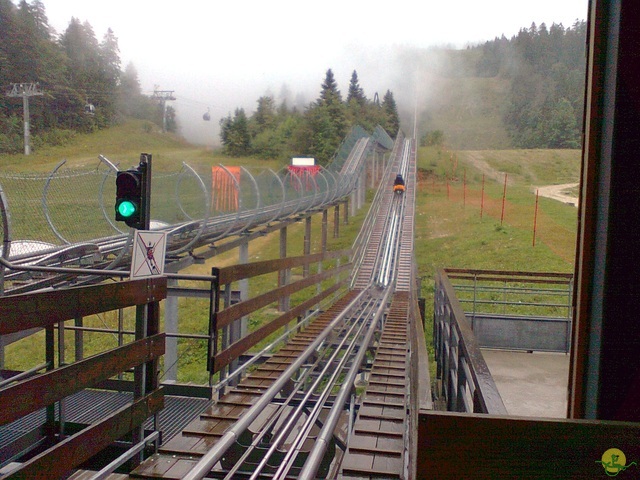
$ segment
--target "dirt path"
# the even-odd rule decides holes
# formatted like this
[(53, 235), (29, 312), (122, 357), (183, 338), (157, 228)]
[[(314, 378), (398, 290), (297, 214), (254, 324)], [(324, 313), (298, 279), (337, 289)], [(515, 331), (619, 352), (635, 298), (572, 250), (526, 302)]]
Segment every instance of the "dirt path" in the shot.
[[(467, 160), (476, 168), (487, 177), (492, 179), (498, 182), (503, 182), (505, 174), (495, 169), (488, 164), (482, 157), (482, 152), (476, 151), (467, 151)], [(512, 180), (507, 179), (508, 185)]]
[[(578, 197), (566, 193), (565, 191), (576, 187), (579, 183), (568, 183), (566, 184), (532, 187), (534, 195), (537, 188), (540, 196), (549, 198), (578, 207)], [(467, 160), (476, 168), (488, 177), (496, 181), (500, 182), (504, 181), (504, 173), (497, 170), (482, 158), (482, 152), (478, 151), (467, 151)], [(511, 184), (511, 179), (508, 178), (506, 183)]]
[(538, 194), (545, 197), (560, 201), (567, 204), (570, 204), (576, 207), (578, 206), (578, 197), (573, 196), (566, 193), (565, 191), (577, 187), (579, 183), (569, 183), (567, 184), (553, 185), (538, 187), (533, 187), (533, 191), (538, 190)]

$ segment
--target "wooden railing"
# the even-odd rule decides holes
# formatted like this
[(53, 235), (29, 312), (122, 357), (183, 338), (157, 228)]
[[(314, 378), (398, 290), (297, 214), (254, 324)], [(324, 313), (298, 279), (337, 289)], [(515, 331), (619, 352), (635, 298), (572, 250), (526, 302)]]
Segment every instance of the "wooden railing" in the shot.
[[(412, 402), (410, 412), (410, 427), (412, 433), (409, 437), (409, 447), (410, 451), (409, 460), (409, 478), (416, 478), (416, 471), (417, 467), (416, 460), (419, 450), (417, 431), (418, 427), (419, 413), (423, 411), (431, 411), (433, 407), (431, 387), (431, 379), (427, 346), (425, 336), (424, 323), (419, 306), (416, 292), (420, 291), (417, 285), (411, 291), (409, 317), (410, 339), (411, 356), (410, 385), (411, 390), (410, 395)], [(414, 261), (412, 278), (418, 279), (417, 268)]]
[[(46, 409), (46, 422), (15, 441), (12, 456), (18, 464), (4, 478), (60, 478), (116, 441), (131, 433), (132, 443), (139, 442), (143, 434), (141, 425), (164, 406), (164, 396), (157, 379), (157, 360), (164, 354), (165, 338), (159, 331), (158, 302), (166, 297), (166, 277), (155, 277), (146, 279), (63, 289), (4, 297), (0, 297), (0, 335), (8, 335), (31, 329), (45, 329), (45, 372), (3, 381), (0, 390), (0, 426), (5, 426), (33, 412)], [(132, 306), (136, 306), (136, 339), (128, 344), (67, 364), (59, 364), (60, 352), (56, 352), (55, 329), (61, 322)], [(134, 394), (130, 403), (70, 436), (65, 430), (64, 419), (60, 414), (56, 420), (56, 407), (68, 397), (83, 390), (98, 386), (102, 381), (134, 369)], [(29, 459), (22, 462), (20, 456), (29, 452)]]
[[(640, 467), (640, 423), (593, 420), (521, 417), (508, 416), (455, 292), (447, 275), (450, 270), (437, 272), (434, 316), (434, 332), (438, 377), (441, 382), (440, 394), (445, 397), (448, 411), (431, 410), (421, 406), (418, 416), (415, 478), (419, 480), (436, 478), (445, 480), (474, 478), (489, 479), (497, 478), (574, 479), (606, 478), (615, 476), (636, 478)], [(486, 278), (503, 280), (515, 272), (483, 272)], [(553, 281), (567, 284), (566, 276), (558, 275)], [(469, 272), (451, 271), (452, 276), (460, 278)]]
[[(350, 256), (351, 250), (336, 251), (235, 265), (218, 269), (214, 268), (211, 274), (218, 279), (212, 307), (212, 333), (209, 351), (211, 355), (209, 365), (211, 373), (220, 372), (274, 332), (282, 328), (346, 286), (352, 266), (351, 262), (339, 264), (341, 258)], [(225, 291), (229, 292), (231, 283), (258, 276), (287, 270), (298, 267), (304, 267), (306, 272), (308, 265), (328, 261), (335, 261), (336, 265), (288, 284), (273, 288), (267, 292), (221, 309), (220, 303)], [(283, 312), (277, 317), (241, 338), (234, 339), (227, 345), (221, 344), (219, 332), (228, 327), (245, 316), (257, 311), (306, 288), (321, 284), (330, 279), (330, 285), (311, 297)]]

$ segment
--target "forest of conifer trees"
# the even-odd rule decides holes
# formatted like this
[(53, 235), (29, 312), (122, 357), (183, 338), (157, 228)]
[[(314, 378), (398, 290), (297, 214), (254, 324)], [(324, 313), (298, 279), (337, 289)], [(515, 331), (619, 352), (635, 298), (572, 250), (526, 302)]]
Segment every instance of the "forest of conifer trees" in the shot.
[[(15, 90), (18, 94), (28, 85), (43, 93), (32, 99), (29, 106), (32, 143), (36, 148), (43, 144), (62, 144), (77, 132), (89, 132), (112, 125), (125, 115), (162, 122), (162, 112), (157, 101), (142, 94), (135, 67), (131, 64), (122, 71), (117, 36), (109, 29), (99, 42), (90, 24), (71, 17), (66, 30), (58, 34), (49, 25), (44, 4), (39, 0), (29, 2), (22, 0), (16, 5), (10, 0), (0, 0), (0, 86), (2, 90), (0, 97), (0, 152), (13, 153), (21, 151), (23, 143), (23, 105), (21, 97), (5, 95), (7, 91)], [(168, 130), (176, 126), (169, 122)]]
[[(108, 127), (128, 117), (146, 119), (175, 133), (179, 129), (175, 111), (169, 106), (165, 117), (160, 99), (142, 93), (137, 71), (133, 64), (122, 66), (116, 33), (109, 29), (98, 39), (90, 24), (71, 17), (65, 32), (55, 32), (48, 23), (45, 6), (41, 0), (0, 1), (0, 153), (19, 153), (23, 145), (23, 105), (20, 90), (29, 85), (43, 94), (33, 98), (30, 104), (31, 139), (33, 147), (65, 143), (78, 132), (89, 132)], [(443, 54), (453, 57), (466, 76), (507, 79), (510, 87), (504, 94), (506, 106), (502, 120), (514, 148), (578, 148), (580, 144), (584, 80), (586, 22), (578, 20), (568, 29), (561, 24), (530, 26), (509, 39), (503, 36), (469, 48), (464, 52), (443, 49)], [(392, 136), (396, 136), (400, 122), (394, 94), (388, 89), (380, 100), (376, 94), (369, 99), (360, 85), (357, 71), (353, 71), (345, 99), (331, 69), (327, 69), (317, 100), (303, 107), (293, 107), (283, 102), (277, 105), (274, 96), (265, 95), (257, 99), (255, 111), (247, 113), (241, 107), (220, 120), (220, 139), (225, 153), (233, 156), (254, 155), (259, 157), (284, 159), (303, 152), (325, 162), (330, 159), (352, 126), (359, 125), (370, 132), (379, 124)]]
[(353, 71), (346, 100), (343, 99), (332, 70), (328, 69), (321, 87), (319, 98), (301, 112), (294, 108), (289, 108), (285, 101), (276, 107), (274, 97), (264, 95), (258, 99), (256, 111), (248, 117), (242, 108), (236, 109), (233, 116), (229, 115), (220, 120), (222, 144), (226, 153), (233, 156), (254, 155), (264, 158), (273, 158), (286, 159), (301, 152), (315, 157), (321, 163), (326, 163), (336, 151), (352, 126), (359, 125), (370, 132), (380, 124), (393, 138), (397, 134), (400, 124), (397, 107), (392, 92), (388, 90), (381, 101), (368, 99), (360, 86), (357, 71)]
[(481, 50), (480, 59), (476, 65), (476, 75), (482, 77), (500, 76), (510, 80), (511, 86), (508, 96), (508, 107), (504, 115), (504, 123), (516, 148), (579, 148), (582, 122), (586, 56), (586, 22), (577, 20), (571, 27), (566, 28), (561, 24), (552, 24), (549, 29), (544, 23), (539, 26), (532, 24), (528, 29), (522, 28), (517, 35), (509, 39), (502, 36), (475, 48)]

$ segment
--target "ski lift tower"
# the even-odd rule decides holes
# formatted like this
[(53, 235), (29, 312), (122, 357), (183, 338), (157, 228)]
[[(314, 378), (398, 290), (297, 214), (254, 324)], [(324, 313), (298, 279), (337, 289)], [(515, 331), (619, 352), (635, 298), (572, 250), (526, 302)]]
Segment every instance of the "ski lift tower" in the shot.
[(154, 90), (153, 98), (159, 100), (162, 108), (163, 114), (163, 132), (167, 131), (166, 101), (172, 101), (176, 100), (175, 96), (173, 95), (174, 91), (162, 90), (158, 90)]
[(11, 90), (7, 92), (7, 97), (22, 97), (23, 101), (24, 132), (24, 155), (30, 155), (30, 129), (29, 106), (29, 97), (34, 96), (40, 96), (44, 94), (39, 88), (38, 83), (14, 83)]

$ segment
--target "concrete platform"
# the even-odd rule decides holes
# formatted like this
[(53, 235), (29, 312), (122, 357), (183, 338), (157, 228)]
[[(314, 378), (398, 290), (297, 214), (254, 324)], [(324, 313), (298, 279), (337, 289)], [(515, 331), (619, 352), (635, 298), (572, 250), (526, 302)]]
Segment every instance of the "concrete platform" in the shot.
[(535, 417), (566, 418), (569, 363), (569, 354), (564, 354), (537, 352), (531, 353), (515, 351), (494, 350), (482, 349), (482, 353), (494, 379), (509, 415)]

